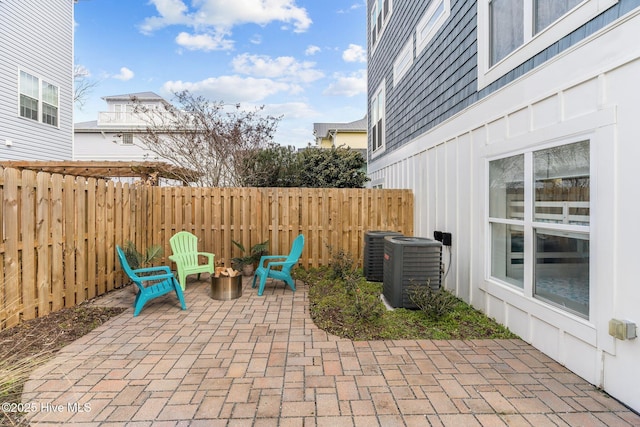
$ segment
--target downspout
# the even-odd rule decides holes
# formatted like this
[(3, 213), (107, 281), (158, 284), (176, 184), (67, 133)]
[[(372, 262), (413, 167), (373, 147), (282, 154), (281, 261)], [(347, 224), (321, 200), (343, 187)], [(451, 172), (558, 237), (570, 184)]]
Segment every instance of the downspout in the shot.
[(331, 138), (332, 144), (332, 145), (335, 149), (336, 145), (338, 129), (337, 128), (332, 131), (330, 129), (329, 134)]

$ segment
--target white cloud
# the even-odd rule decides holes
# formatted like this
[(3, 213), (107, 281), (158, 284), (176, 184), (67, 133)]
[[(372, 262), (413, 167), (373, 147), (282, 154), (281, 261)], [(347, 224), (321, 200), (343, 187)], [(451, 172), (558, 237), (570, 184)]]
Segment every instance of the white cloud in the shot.
[(351, 97), (362, 94), (366, 94), (367, 83), (366, 70), (361, 70), (349, 75), (345, 75), (341, 73), (336, 73), (334, 76), (334, 82), (327, 87), (323, 93), (324, 95), (344, 96)]
[(182, 0), (153, 0), (149, 2), (155, 6), (160, 16), (146, 18), (140, 26), (141, 31), (146, 34), (153, 32), (153, 31), (170, 25), (183, 24), (187, 24), (189, 20), (187, 12), (189, 10)]
[(88, 68), (87, 69), (84, 65), (78, 64), (74, 67), (74, 78), (83, 78), (90, 77), (91, 73)]
[(313, 45), (309, 45), (305, 51), (305, 55), (307, 56), (311, 56), (321, 51), (321, 48), (317, 46)]
[(293, 81), (297, 81), (305, 83), (309, 83), (324, 77), (324, 73), (314, 68), (316, 63), (307, 61), (300, 62), (293, 57), (285, 56), (274, 58), (264, 55), (252, 55), (244, 53), (235, 57), (232, 62), (233, 69), (238, 73), (271, 78), (278, 78)]
[(359, 62), (363, 63), (367, 61), (366, 51), (363, 47), (355, 44), (349, 44), (349, 47), (343, 52), (342, 57), (344, 61), (349, 62)]
[(224, 34), (220, 33), (215, 35), (205, 34), (198, 34), (192, 35), (185, 32), (180, 32), (175, 40), (177, 44), (189, 50), (201, 50), (205, 51), (220, 50), (229, 50), (233, 48), (233, 41), (224, 38)]
[(303, 102), (288, 102), (290, 103), (272, 104), (267, 104), (264, 109), (267, 114), (278, 117), (281, 116), (288, 120), (292, 119), (309, 118), (316, 116), (319, 113), (310, 105)]
[(305, 8), (298, 7), (295, 0), (206, 0), (192, 1), (192, 10), (181, 0), (149, 0), (156, 8), (159, 16), (147, 17), (140, 26), (140, 30), (144, 33), (150, 33), (158, 29), (172, 25), (186, 25), (197, 29), (208, 28), (214, 28), (218, 31), (230, 31), (234, 26), (249, 23), (264, 25), (277, 21), (293, 25), (294, 32), (305, 32), (312, 23)]
[(110, 76), (112, 77), (112, 78), (120, 80), (125, 81), (131, 80), (134, 76), (134, 72), (126, 67), (121, 67), (120, 69), (120, 73), (115, 75)]
[(348, 9), (341, 9), (336, 12), (340, 14), (348, 13), (351, 11), (359, 9), (365, 6), (366, 6), (366, 0), (364, 2), (356, 3), (352, 4)]
[(197, 82), (167, 81), (163, 86), (164, 93), (172, 93), (187, 90), (195, 94), (201, 95), (213, 101), (219, 101), (227, 103), (248, 102), (259, 102), (269, 96), (282, 92), (289, 92), (297, 88), (288, 84), (264, 78), (243, 77), (234, 75), (230, 76), (213, 77)]

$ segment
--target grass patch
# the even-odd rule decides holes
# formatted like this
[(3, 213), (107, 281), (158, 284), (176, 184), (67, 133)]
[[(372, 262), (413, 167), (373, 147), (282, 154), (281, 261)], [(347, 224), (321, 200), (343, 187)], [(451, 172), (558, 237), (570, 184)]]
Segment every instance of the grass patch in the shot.
[(438, 298), (451, 298), (450, 309), (436, 315), (429, 311), (404, 309), (387, 310), (380, 298), (382, 291), (382, 283), (367, 282), (360, 273), (343, 275), (338, 278), (329, 267), (296, 272), (296, 277), (309, 285), (310, 314), (315, 324), (320, 328), (337, 336), (354, 340), (421, 339), (513, 339), (518, 337), (506, 328), (451, 294), (442, 295)]

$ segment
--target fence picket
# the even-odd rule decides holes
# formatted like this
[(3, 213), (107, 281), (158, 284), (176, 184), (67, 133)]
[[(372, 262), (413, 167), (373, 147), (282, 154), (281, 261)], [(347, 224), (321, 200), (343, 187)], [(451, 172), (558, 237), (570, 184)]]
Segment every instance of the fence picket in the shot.
[(20, 322), (21, 289), (19, 249), (19, 220), (20, 216), (19, 207), (18, 171), (7, 169), (4, 174), (4, 197), (2, 202), (4, 211), (3, 218), (5, 222), (3, 225), (5, 241), (4, 244), (4, 275), (3, 279), (4, 287), (4, 307), (5, 311), (4, 316), (6, 327), (10, 327)]
[[(88, 299), (98, 296), (97, 269), (96, 264), (97, 260), (96, 241), (96, 212), (97, 208), (96, 199), (97, 180), (94, 177), (87, 179), (87, 212), (86, 217), (87, 243), (87, 250), (85, 258), (88, 262), (86, 267), (88, 283), (87, 282)], [(123, 207), (124, 210), (128, 205)]]
[(32, 212), (35, 212), (36, 172), (26, 170), (22, 172), (22, 177), (20, 213), (20, 224), (22, 244), (21, 262), (22, 280), (22, 315), (26, 318), (34, 318), (36, 314), (37, 303), (35, 274), (36, 264), (35, 239), (35, 217)]
[(38, 316), (44, 316), (50, 312), (50, 286), (52, 282), (51, 259), (52, 258), (50, 242), (51, 231), (50, 220), (51, 214), (50, 181), (51, 175), (41, 172), (37, 174), (36, 193), (37, 206), (36, 219), (36, 226), (37, 256), (38, 264), (36, 270), (37, 289), (38, 301)]
[[(79, 177), (76, 181), (75, 197), (76, 201), (75, 243), (75, 247), (76, 291), (76, 304), (83, 302), (89, 298), (87, 272), (86, 274), (87, 263), (86, 256), (87, 258), (86, 211), (86, 189), (87, 181)], [(117, 208), (113, 210), (117, 214), (118, 210)]]

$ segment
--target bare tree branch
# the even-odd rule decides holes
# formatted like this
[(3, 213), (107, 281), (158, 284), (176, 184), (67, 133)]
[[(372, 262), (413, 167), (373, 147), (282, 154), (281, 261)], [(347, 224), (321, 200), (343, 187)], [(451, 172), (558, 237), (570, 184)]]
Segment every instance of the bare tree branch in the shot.
[(159, 157), (183, 168), (193, 170), (197, 176), (197, 185), (216, 187), (241, 185), (244, 168), (244, 158), (257, 150), (267, 146), (272, 140), (280, 118), (259, 115), (260, 110), (243, 111), (238, 104), (231, 112), (223, 102), (212, 102), (202, 97), (196, 96), (187, 91), (174, 94), (180, 109), (168, 103), (160, 109), (147, 106), (138, 99), (132, 98), (135, 113), (146, 123), (146, 132), (139, 136), (144, 146)]
[(76, 64), (74, 67), (74, 71), (73, 75), (74, 79), (74, 102), (79, 108), (83, 107), (90, 92), (98, 85), (98, 81), (89, 79), (89, 73), (87, 69), (81, 65)]

